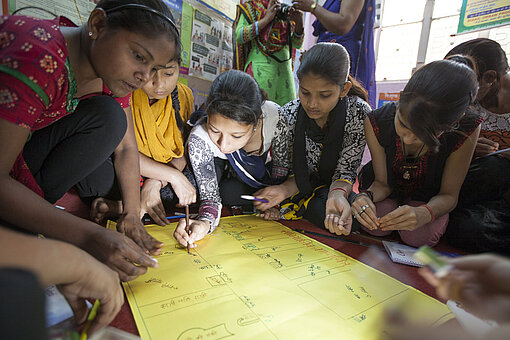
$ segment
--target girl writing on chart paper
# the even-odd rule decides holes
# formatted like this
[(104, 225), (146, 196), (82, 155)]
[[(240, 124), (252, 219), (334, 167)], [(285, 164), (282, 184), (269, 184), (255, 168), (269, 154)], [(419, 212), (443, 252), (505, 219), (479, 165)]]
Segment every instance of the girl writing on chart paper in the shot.
[(370, 113), (365, 122), (365, 133), (373, 160), (363, 168), (360, 177), (360, 188), (364, 189), (353, 199), (352, 210), (354, 217), (370, 235), (388, 235), (394, 230), (398, 231), (403, 241), (411, 246), (435, 245), (445, 231), (448, 221), (448, 213), (456, 206), (460, 188), (467, 172), (480, 130), (481, 117), (465, 112), (476, 96), (477, 90), (476, 74), (467, 66), (459, 62), (442, 60), (433, 62), (420, 68), (411, 78), (401, 94), (398, 104), (388, 104)]
[(198, 121), (192, 131), (188, 140), (188, 146), (190, 161), (200, 194), (199, 218), (190, 221), (191, 235), (186, 235), (184, 218), (180, 221), (174, 235), (178, 242), (184, 245), (196, 246), (195, 242), (212, 232), (219, 223), (222, 205), (238, 205), (250, 203), (240, 198), (241, 194), (251, 194), (261, 187), (282, 182), (288, 174), (288, 130), (286, 118), (280, 115), (277, 103), (262, 100), (261, 92), (255, 79), (244, 72), (233, 70), (223, 73), (214, 80), (206, 102), (205, 109), (207, 116)]
[[(91, 13), (85, 25), (77, 27), (63, 17), (52, 20), (43, 20), (22, 16), (1, 16), (0, 21), (0, 35), (7, 37), (0, 49), (0, 90), (4, 95), (0, 107), (0, 141), (3, 151), (0, 157), (0, 206), (9, 208), (0, 210), (0, 219), (31, 232), (66, 241), (83, 249), (118, 272), (122, 280), (130, 280), (145, 272), (147, 267), (156, 267), (157, 263), (147, 253), (157, 254), (162, 244), (148, 235), (140, 221), (139, 162), (130, 109), (123, 110), (119, 102), (126, 105), (130, 93), (148, 81), (155, 71), (165, 66), (173, 59), (180, 38), (167, 6), (161, 0), (138, 0), (128, 1), (102, 0)], [(100, 193), (94, 189), (112, 185), (93, 182), (98, 179), (112, 182), (113, 176), (95, 176), (94, 172), (110, 171), (110, 154), (119, 183), (123, 206), (118, 226), (120, 233), (106, 229), (90, 221), (78, 218), (51, 205), (75, 184), (83, 196), (87, 191), (93, 196)]]

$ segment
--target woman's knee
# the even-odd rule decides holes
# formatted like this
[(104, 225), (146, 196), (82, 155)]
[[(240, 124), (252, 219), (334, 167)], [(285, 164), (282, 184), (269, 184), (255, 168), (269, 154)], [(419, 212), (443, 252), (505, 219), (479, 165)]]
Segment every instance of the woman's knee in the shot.
[(434, 221), (422, 226), (414, 231), (400, 231), (399, 233), (401, 238), (404, 243), (414, 247), (420, 247), (426, 245), (433, 247), (438, 243), (445, 232), (448, 224), (449, 218), (449, 213), (439, 217)]
[(127, 128), (127, 119), (124, 110), (114, 98), (107, 96), (97, 96), (85, 100), (77, 107), (76, 112), (84, 112), (84, 114), (89, 116), (91, 120), (90, 128), (90, 132), (95, 134), (101, 140), (109, 140), (118, 145), (125, 135)]

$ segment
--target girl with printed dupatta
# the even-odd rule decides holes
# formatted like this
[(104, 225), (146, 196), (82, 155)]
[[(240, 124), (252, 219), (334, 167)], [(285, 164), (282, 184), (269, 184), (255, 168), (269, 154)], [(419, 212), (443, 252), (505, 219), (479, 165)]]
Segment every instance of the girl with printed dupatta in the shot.
[(156, 72), (153, 77), (145, 86), (133, 93), (132, 98), (132, 107), (135, 131), (140, 157), (140, 172), (144, 178), (141, 191), (141, 217), (146, 213), (157, 223), (161, 225), (168, 225), (165, 209), (176, 203), (184, 206), (196, 202), (196, 195), (191, 172), (188, 170), (183, 172), (187, 163), (184, 154), (185, 139), (188, 132), (186, 123), (191, 113), (193, 106), (193, 96), (190, 88), (178, 82), (180, 62), (180, 56), (172, 61), (162, 69)]
[(237, 18), (234, 24), (236, 39), (236, 55), (234, 62), (234, 69), (243, 70), (253, 76), (257, 81), (260, 87), (266, 91), (270, 100), (282, 105), (295, 98), (295, 87), (292, 72), (292, 49), (301, 47), (303, 40), (303, 13), (287, 6), (286, 11), (280, 11), (281, 5), (277, 0), (253, 0), (242, 3), (238, 6)]
[[(195, 220), (190, 220), (190, 236), (185, 231), (185, 222), (183, 218), (179, 223), (174, 234), (177, 241), (185, 247), (188, 243), (195, 248), (195, 243), (213, 231), (219, 223), (222, 205), (245, 205), (251, 203), (239, 197), (244, 194), (251, 194), (262, 187), (283, 182), (286, 178), (289, 170), (288, 149), (288, 128), (286, 118), (279, 114), (279, 107), (276, 103), (263, 99), (260, 89), (254, 78), (244, 72), (236, 70), (230, 70), (219, 75), (212, 84), (205, 108), (206, 116), (199, 119), (192, 130), (188, 140), (189, 159), (195, 176), (200, 196), (199, 217)], [(189, 121), (195, 121), (193, 116)]]
[(345, 48), (338, 44), (328, 43), (321, 43), (314, 46), (304, 54), (297, 73), (299, 80), (299, 98), (282, 107), (281, 112), (289, 119), (290, 139), (290, 148), (293, 176), (282, 184), (265, 188), (255, 193), (255, 197), (267, 199), (269, 203), (255, 202), (255, 206), (264, 212), (262, 217), (272, 219), (274, 214), (267, 214), (266, 210), (289, 198), (291, 202), (281, 205), (284, 219), (298, 219), (303, 218), (336, 234), (350, 234), (352, 220), (350, 206), (347, 199), (350, 194), (360, 165), (365, 144), (363, 129), (363, 121), (370, 109), (366, 101), (366, 92), (349, 74), (349, 57)]

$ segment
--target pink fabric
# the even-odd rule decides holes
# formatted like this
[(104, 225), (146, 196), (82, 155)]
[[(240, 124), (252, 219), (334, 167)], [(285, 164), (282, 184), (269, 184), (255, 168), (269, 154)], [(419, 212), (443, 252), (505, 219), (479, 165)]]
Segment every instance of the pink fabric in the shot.
[[(424, 225), (413, 231), (403, 231), (405, 230), (398, 231), (403, 242), (414, 247), (419, 247), (424, 245), (435, 246), (439, 241), (441, 237), (445, 232), (449, 219), (449, 214), (445, 214), (445, 215), (438, 217), (433, 221)], [(398, 204), (393, 200), (388, 198), (380, 202), (376, 203), (376, 216), (381, 217), (398, 208)], [(392, 231), (370, 230), (362, 226), (363, 230), (374, 236), (382, 236), (389, 235)], [(415, 207), (425, 204), (425, 202), (415, 201), (410, 201), (405, 204)]]

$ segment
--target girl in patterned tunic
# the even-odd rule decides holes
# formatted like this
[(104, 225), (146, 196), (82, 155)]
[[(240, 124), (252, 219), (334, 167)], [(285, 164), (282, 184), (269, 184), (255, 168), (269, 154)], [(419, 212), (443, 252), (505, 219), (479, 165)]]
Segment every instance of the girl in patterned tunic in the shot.
[[(119, 273), (122, 280), (129, 280), (145, 272), (148, 266), (156, 267), (156, 263), (147, 253), (157, 254), (162, 244), (148, 235), (140, 222), (139, 161), (129, 103), (129, 93), (146, 83), (154, 71), (167, 64), (178, 53), (179, 35), (167, 6), (161, 0), (136, 0), (130, 1), (102, 0), (91, 13), (86, 25), (77, 27), (64, 18), (45, 20), (22, 16), (0, 16), (0, 94), (0, 145), (4, 146), (0, 159), (0, 206), (0, 219), (28, 231), (69, 242), (87, 251)], [(118, 226), (120, 233), (106, 229), (92, 222), (74, 216), (51, 205), (73, 186), (79, 183), (82, 196), (89, 189), (91, 196), (103, 194), (93, 190), (101, 186), (91, 180), (98, 179), (112, 181), (113, 176), (92, 176), (94, 172), (113, 167), (107, 165), (111, 154), (122, 195), (123, 210)]]
[(486, 156), (492, 152), (510, 148), (510, 69), (505, 52), (498, 42), (484, 38), (480, 38), (467, 41), (455, 47), (448, 53), (446, 58), (456, 58), (458, 53), (469, 56), (474, 59), (474, 65), (470, 65), (478, 74), (479, 89), (476, 102), (470, 109), (485, 118), (481, 125), (481, 132), (475, 150), (475, 154), (460, 193), (458, 207), (450, 214), (450, 222), (446, 233), (449, 243), (466, 250), (479, 252), (494, 251), (510, 254), (510, 152), (504, 152), (497, 155)]
[[(360, 165), (365, 144), (363, 129), (363, 121), (370, 108), (366, 101), (367, 97), (366, 92), (349, 74), (349, 55), (342, 45), (331, 43), (319, 43), (304, 54), (298, 71), (299, 85), (299, 98), (288, 103), (281, 110), (289, 121), (290, 135), (290, 149), (293, 175), (283, 184), (262, 189), (254, 195), (267, 199), (269, 203), (255, 203), (256, 207), (264, 211), (279, 204), (289, 197), (291, 202), (282, 206), (285, 219), (304, 218), (319, 226), (323, 226), (337, 235), (350, 233), (352, 221), (351, 211), (348, 199)], [(273, 219), (275, 215), (268, 213), (262, 213), (264, 218)]]
[(370, 113), (365, 122), (365, 133), (373, 160), (363, 168), (360, 178), (360, 188), (364, 189), (353, 199), (352, 210), (355, 218), (368, 233), (379, 236), (387, 235), (396, 229), (404, 242), (416, 247), (424, 245), (434, 246), (446, 230), (449, 214), (456, 206), (460, 188), (467, 172), (480, 130), (481, 117), (465, 111), (477, 95), (476, 74), (463, 63), (446, 60), (432, 62), (419, 69), (411, 78), (401, 94), (398, 104), (388, 104)]
[(288, 130), (286, 118), (279, 113), (277, 104), (263, 99), (259, 86), (253, 77), (241, 71), (233, 70), (223, 73), (214, 80), (205, 107), (206, 117), (202, 117), (193, 128), (188, 139), (188, 148), (190, 163), (194, 173), (200, 197), (199, 218), (190, 222), (191, 235), (186, 234), (184, 218), (180, 221), (174, 235), (178, 242), (184, 245), (196, 246), (195, 242), (212, 232), (219, 223), (222, 205), (239, 205), (250, 203), (241, 199), (240, 195), (253, 193), (260, 188), (270, 185), (280, 183), (285, 180), (288, 173)]

